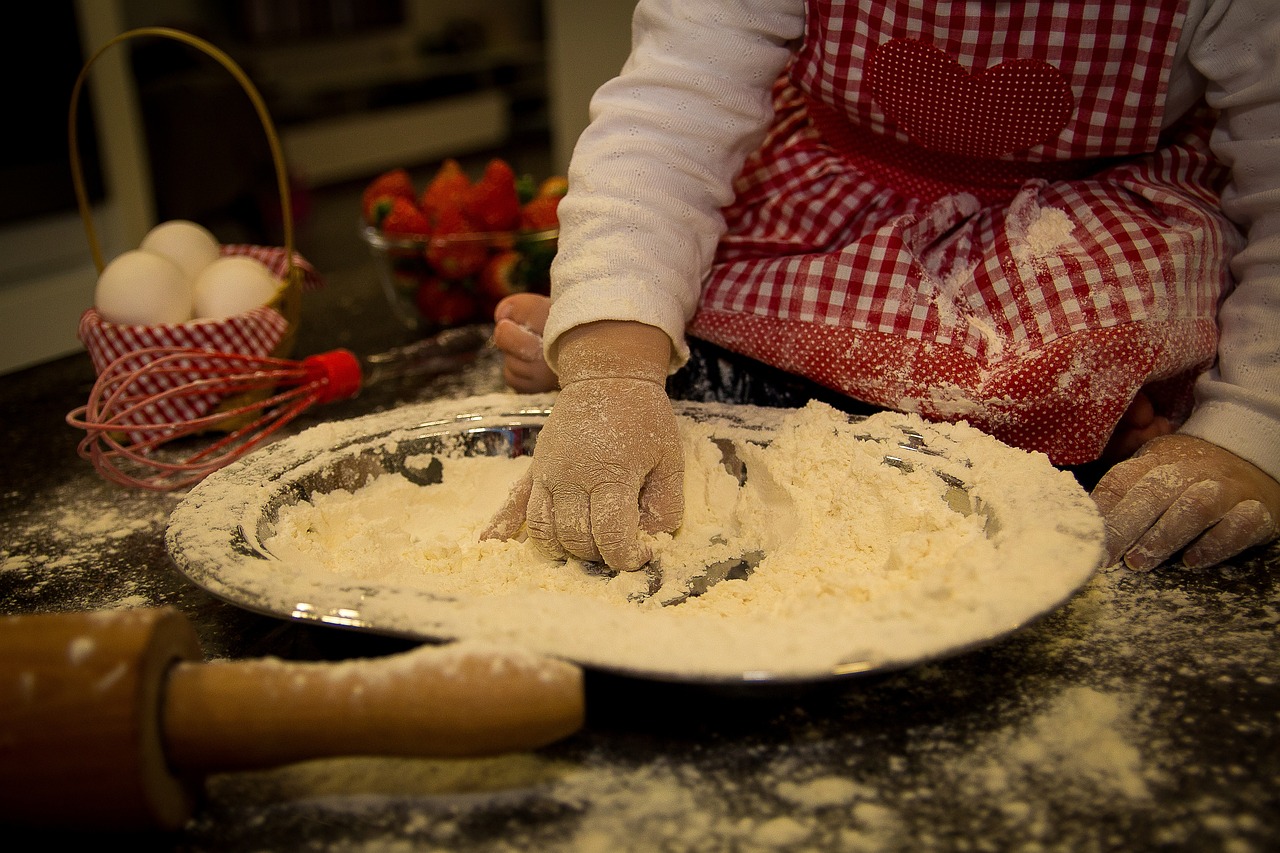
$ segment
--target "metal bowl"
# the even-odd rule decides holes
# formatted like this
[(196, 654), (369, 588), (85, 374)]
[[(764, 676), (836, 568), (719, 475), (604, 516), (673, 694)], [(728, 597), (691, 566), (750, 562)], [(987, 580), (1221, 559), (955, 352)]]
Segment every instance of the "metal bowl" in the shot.
[[(1077, 519), (1089, 498), (1078, 486), (1049, 476), (1033, 490), (1020, 483), (992, 483), (983, 467), (948, 458), (945, 434), (904, 427), (898, 440), (856, 435), (849, 440), (876, 441), (887, 465), (905, 469), (925, 466), (946, 484), (939, 497), (953, 511), (973, 516), (997, 542), (998, 561), (974, 581), (973, 599), (984, 614), (950, 625), (936, 614), (905, 612), (891, 621), (863, 626), (857, 602), (822, 614), (831, 634), (821, 639), (831, 657), (791, 666), (763, 641), (759, 620), (757, 625), (703, 622), (680, 615), (678, 606), (619, 613), (615, 607), (538, 593), (535, 582), (521, 600), (532, 618), (518, 626), (503, 623), (502, 610), (486, 595), (441, 594), (424, 586), (359, 583), (337, 574), (283, 564), (267, 545), (282, 507), (339, 489), (355, 491), (383, 473), (400, 473), (427, 489), (440, 481), (440, 465), (424, 465), (422, 460), (463, 456), (517, 457), (531, 454), (551, 409), (552, 397), (498, 395), (417, 405), (318, 427), (280, 441), (216, 473), (194, 488), (172, 514), (165, 539), (176, 568), (196, 585), (233, 604), (271, 616), (425, 641), (475, 640), (510, 643), (607, 672), (671, 682), (727, 685), (813, 682), (887, 671), (965, 652), (1007, 636), (1063, 604), (1086, 583), (1101, 561), (1101, 523), (1044, 524), (1068, 504)], [(677, 413), (703, 421), (730, 441), (766, 444), (786, 414), (784, 410), (678, 403)], [(635, 639), (626, 651), (591, 639), (619, 629)], [(696, 665), (672, 665), (661, 649), (699, 650)], [(1031, 533), (1029, 516), (1044, 547), (1023, 548)], [(1024, 582), (1031, 591), (1014, 597), (1007, 590)]]

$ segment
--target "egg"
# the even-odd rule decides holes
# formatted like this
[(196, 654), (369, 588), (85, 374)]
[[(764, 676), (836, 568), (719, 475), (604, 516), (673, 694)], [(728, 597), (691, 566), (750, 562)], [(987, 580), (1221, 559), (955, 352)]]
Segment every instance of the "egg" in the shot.
[(194, 314), (197, 319), (218, 319), (240, 313), (265, 304), (273, 298), (282, 283), (260, 260), (246, 256), (224, 256), (207, 266), (195, 279)]
[(141, 249), (125, 251), (107, 264), (99, 275), (95, 288), (94, 304), (101, 316), (108, 322), (127, 325), (147, 325), (184, 322), (191, 319), (194, 299), (192, 281), (170, 258)]
[(168, 257), (176, 263), (192, 281), (202, 270), (220, 256), (221, 247), (215, 236), (203, 226), (187, 220), (171, 220), (156, 225), (142, 239), (138, 248)]

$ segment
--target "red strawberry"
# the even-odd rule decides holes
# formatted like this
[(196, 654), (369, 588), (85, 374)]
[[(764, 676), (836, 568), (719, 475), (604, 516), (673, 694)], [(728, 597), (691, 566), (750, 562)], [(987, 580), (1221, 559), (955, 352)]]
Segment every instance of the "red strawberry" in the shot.
[(413, 201), (402, 197), (397, 197), (392, 200), (392, 205), (389, 211), (382, 220), (381, 229), (387, 236), (408, 237), (424, 237), (431, 233), (431, 226), (425, 215), (418, 208)]
[(491, 315), (498, 302), (507, 296), (524, 290), (521, 274), (522, 255), (516, 250), (502, 250), (491, 256), (478, 276), (478, 288), (482, 301), (482, 309), (486, 316)]
[(483, 231), (512, 231), (518, 226), (520, 217), (520, 204), (516, 186), (516, 177), (510, 165), (503, 160), (495, 158), (488, 163), (480, 179), (472, 186), (465, 209), (470, 219)]
[(476, 317), (478, 307), (475, 298), (462, 283), (444, 281), (437, 278), (426, 278), (420, 285), (415, 296), (417, 308), (423, 319), (430, 324), (442, 326), (455, 326), (469, 321)]
[(560, 201), (560, 196), (548, 195), (550, 196), (538, 196), (522, 207), (521, 214), (520, 229), (528, 231), (542, 231), (558, 228), (558, 205)]
[(362, 215), (368, 224), (379, 226), (382, 220), (391, 210), (393, 198), (406, 198), (411, 201), (415, 200), (417, 192), (409, 173), (402, 167), (385, 172), (374, 179), (365, 187), (362, 196)]
[(427, 260), (441, 277), (450, 280), (456, 280), (476, 274), (483, 267), (488, 255), (487, 241), (483, 237), (475, 235), (476, 229), (459, 208), (446, 206), (439, 211), (432, 237), (425, 252)]
[(433, 223), (441, 210), (447, 207), (461, 208), (465, 205), (472, 186), (470, 180), (456, 160), (451, 158), (444, 161), (424, 190), (420, 202), (420, 207)]
[(552, 176), (545, 179), (539, 186), (537, 192), (537, 196), (563, 197), (567, 193), (568, 187), (567, 177), (561, 176)]

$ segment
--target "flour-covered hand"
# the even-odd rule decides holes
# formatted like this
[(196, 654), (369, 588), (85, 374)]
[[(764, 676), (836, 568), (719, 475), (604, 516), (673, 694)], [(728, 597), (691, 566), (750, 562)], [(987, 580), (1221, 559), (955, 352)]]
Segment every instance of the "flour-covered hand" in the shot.
[(1182, 550), (1182, 561), (1188, 568), (1207, 568), (1254, 546), (1274, 539), (1280, 531), (1280, 484), (1257, 467), (1218, 446), (1194, 437), (1176, 434), (1157, 438), (1145, 444), (1133, 458), (1116, 465), (1101, 479), (1092, 494), (1105, 520), (1109, 561), (1114, 564), (1122, 559), (1129, 568), (1145, 571), (1153, 568)]
[(483, 538), (511, 538), (523, 524), (539, 550), (556, 559), (570, 555), (585, 560), (602, 561), (615, 570), (636, 570), (650, 560), (650, 549), (640, 540), (640, 533), (672, 532), (679, 526), (683, 515), (683, 458), (676, 419), (664, 386), (670, 343), (664, 332), (641, 324), (602, 320), (564, 334), (560, 359), (561, 391), (539, 436), (532, 465), (483, 534)]

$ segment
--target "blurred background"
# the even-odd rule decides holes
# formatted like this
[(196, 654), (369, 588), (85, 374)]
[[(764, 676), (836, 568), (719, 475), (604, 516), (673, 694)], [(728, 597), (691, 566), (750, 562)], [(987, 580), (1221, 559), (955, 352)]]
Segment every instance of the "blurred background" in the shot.
[[(202, 37), (233, 56), (262, 94), (281, 140), (287, 167), (296, 247), (334, 287), (377, 275), (358, 227), (360, 193), (371, 178), (390, 168), (405, 167), (422, 183), (450, 156), (476, 175), (493, 156), (507, 158), (518, 174), (563, 174), (595, 88), (619, 71), (628, 49), (633, 0), (49, 0), (28, 8), (26, 24), (6, 29), (7, 49), (0, 52), (13, 111), (0, 158), (0, 374), (80, 351), (76, 321), (90, 304), (97, 273), (75, 199), (69, 162), (68, 115), (72, 86), (85, 61), (117, 34), (141, 26), (168, 26)], [(132, 39), (106, 51), (94, 62), (79, 104), (77, 149), (105, 259), (133, 247), (156, 222), (181, 218), (201, 222), (222, 241), (281, 245), (281, 202), (266, 136), (245, 92), (224, 67), (187, 45), (165, 39)]]

